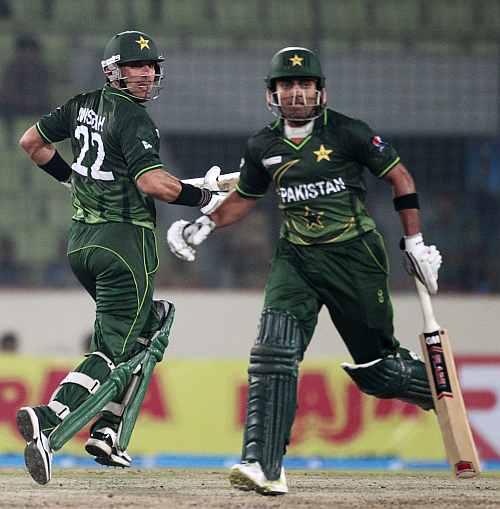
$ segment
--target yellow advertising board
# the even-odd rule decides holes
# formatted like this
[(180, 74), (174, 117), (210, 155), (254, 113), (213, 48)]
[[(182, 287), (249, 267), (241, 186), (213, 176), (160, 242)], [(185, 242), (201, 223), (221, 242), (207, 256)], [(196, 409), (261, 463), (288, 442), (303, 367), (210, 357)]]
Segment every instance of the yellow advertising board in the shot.
[[(299, 405), (293, 431), (289, 455), (333, 457), (381, 457), (394, 456), (406, 460), (444, 460), (444, 452), (438, 427), (434, 414), (395, 400), (379, 400), (362, 394), (340, 367), (341, 358), (317, 361), (305, 361), (301, 367), (298, 394)], [(240, 451), (246, 404), (246, 361), (205, 360), (168, 360), (157, 366), (128, 450), (133, 454), (225, 454), (238, 455)], [(0, 454), (22, 452), (24, 445), (15, 428), (15, 412), (19, 406), (47, 402), (58, 383), (76, 363), (66, 359), (34, 358), (3, 354), (0, 358)], [(83, 446), (89, 431), (83, 431), (64, 447), (64, 452), (84, 455)]]

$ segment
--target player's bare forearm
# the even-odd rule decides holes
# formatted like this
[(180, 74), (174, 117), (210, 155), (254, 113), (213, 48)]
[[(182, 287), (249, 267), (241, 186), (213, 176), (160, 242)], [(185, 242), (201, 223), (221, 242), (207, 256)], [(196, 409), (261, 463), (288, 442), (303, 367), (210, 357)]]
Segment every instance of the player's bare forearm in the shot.
[(42, 139), (35, 126), (32, 126), (25, 132), (19, 141), (19, 144), (22, 148), (36, 165), (43, 165), (51, 160), (55, 153), (55, 149), (52, 144), (48, 144)]
[(242, 197), (234, 190), (223, 203), (212, 213), (208, 216), (216, 223), (217, 227), (221, 227), (229, 225), (238, 221), (248, 214), (256, 205), (256, 200), (252, 199), (246, 199)]
[(172, 202), (178, 197), (181, 190), (181, 185), (180, 180), (160, 168), (146, 172), (137, 179), (137, 185), (141, 191), (157, 199), (167, 202)]
[[(399, 163), (383, 178), (391, 184), (393, 191), (394, 198), (417, 192), (416, 189), (415, 183), (411, 175), (404, 165)], [(404, 209), (399, 211), (401, 221), (405, 235), (413, 235), (420, 232), (421, 230), (420, 214), (418, 209), (414, 208)]]

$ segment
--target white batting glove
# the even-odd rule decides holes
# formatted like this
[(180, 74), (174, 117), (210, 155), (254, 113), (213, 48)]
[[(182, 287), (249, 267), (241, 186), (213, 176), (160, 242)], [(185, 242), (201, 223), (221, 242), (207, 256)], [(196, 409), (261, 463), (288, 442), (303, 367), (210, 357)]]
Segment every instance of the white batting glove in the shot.
[(212, 195), (210, 201), (204, 206), (200, 208), (201, 214), (207, 215), (211, 213), (224, 201), (228, 194), (228, 192), (220, 189), (219, 184), (218, 178), (221, 173), (221, 168), (218, 166), (212, 166), (206, 173), (204, 177), (204, 182), (202, 187), (211, 191)]
[(407, 271), (412, 275), (416, 276), (426, 287), (430, 294), (436, 294), (438, 290), (438, 272), (442, 262), (442, 257), (435, 245), (427, 246), (424, 243), (422, 233), (418, 233), (410, 236), (404, 236), (402, 246), (405, 252), (407, 262), (406, 267)]
[(204, 182), (202, 187), (203, 187), (212, 191), (221, 191), (219, 186), (218, 177), (220, 176), (222, 169), (218, 166), (212, 166), (206, 173), (204, 177)]
[(207, 204), (200, 208), (200, 212), (205, 215), (211, 214), (213, 212), (218, 208), (227, 197), (229, 193), (226, 191), (213, 191), (210, 200)]
[(202, 243), (215, 228), (215, 223), (207, 216), (202, 216), (194, 222), (190, 222), (183, 220), (178, 220), (171, 225), (167, 232), (167, 242), (172, 253), (177, 257), (185, 261), (194, 261), (196, 256), (196, 251), (194, 247)]
[(190, 224), (184, 228), (183, 232), (183, 236), (187, 243), (191, 246), (197, 246), (204, 242), (209, 235), (216, 227), (216, 224), (207, 216), (205, 215), (198, 218), (195, 222)]
[(185, 261), (195, 261), (195, 251), (192, 247), (188, 245), (183, 235), (184, 228), (193, 223), (183, 220), (179, 220), (172, 223), (167, 232), (167, 241), (170, 251), (178, 258)]

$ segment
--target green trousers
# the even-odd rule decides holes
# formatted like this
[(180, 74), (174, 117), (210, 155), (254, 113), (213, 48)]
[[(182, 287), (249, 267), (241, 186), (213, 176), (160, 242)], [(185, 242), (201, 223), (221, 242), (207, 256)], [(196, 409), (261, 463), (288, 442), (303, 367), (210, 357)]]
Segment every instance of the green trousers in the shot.
[(264, 307), (291, 312), (299, 321), (304, 335), (304, 351), (309, 344), (317, 322), (318, 314), (324, 304), (327, 308), (332, 320), (356, 363), (364, 363), (395, 352), (400, 345), (393, 335), (393, 311), (388, 289), (388, 262), (382, 238), (378, 232), (374, 231), (346, 243), (309, 246), (297, 246), (281, 238), (277, 247), (266, 287)]
[[(96, 303), (96, 314), (91, 351), (100, 352), (116, 365), (127, 360), (145, 346), (136, 340), (140, 337), (149, 338), (159, 326), (159, 320), (153, 305), (154, 275), (158, 267), (158, 259), (154, 231), (127, 223), (110, 223), (91, 225), (74, 221), (70, 230), (68, 249), (69, 262), (75, 275)], [(61, 386), (52, 397), (73, 411), (89, 396), (88, 390), (76, 383), (68, 383)], [(111, 371), (108, 365), (102, 357), (95, 355), (86, 357), (74, 371), (85, 375), (102, 383)], [(47, 407), (42, 407), (41, 411), (48, 420), (47, 429), (58, 424), (58, 420)], [(119, 420), (110, 414), (108, 418), (116, 424)]]
[(158, 261), (154, 231), (127, 223), (109, 223), (94, 225), (74, 222), (70, 231), (68, 247), (68, 255), (71, 267), (75, 275), (96, 303), (96, 314), (92, 348), (100, 351), (107, 355), (115, 364), (128, 359), (137, 349), (136, 339), (159, 325), (151, 311), (154, 286), (154, 275), (158, 267)]

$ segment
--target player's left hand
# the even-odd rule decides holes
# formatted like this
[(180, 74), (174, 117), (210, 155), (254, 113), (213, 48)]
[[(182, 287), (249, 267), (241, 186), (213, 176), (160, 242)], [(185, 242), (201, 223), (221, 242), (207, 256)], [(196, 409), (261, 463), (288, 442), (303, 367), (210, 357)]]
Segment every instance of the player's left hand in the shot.
[(412, 275), (416, 276), (426, 287), (430, 294), (436, 294), (438, 290), (438, 272), (442, 262), (442, 257), (435, 245), (425, 246), (421, 232), (417, 234), (403, 237), (401, 247), (404, 249), (407, 261), (406, 266), (408, 272)]
[(207, 216), (202, 216), (194, 222), (190, 222), (183, 220), (178, 220), (171, 225), (167, 232), (167, 240), (170, 250), (175, 256), (185, 261), (194, 261), (196, 256), (195, 246), (201, 244), (216, 227), (215, 223)]

